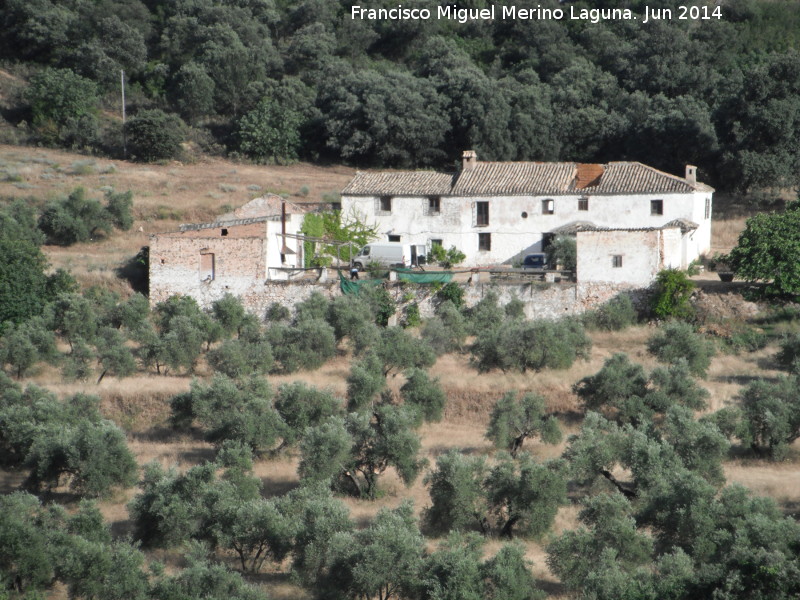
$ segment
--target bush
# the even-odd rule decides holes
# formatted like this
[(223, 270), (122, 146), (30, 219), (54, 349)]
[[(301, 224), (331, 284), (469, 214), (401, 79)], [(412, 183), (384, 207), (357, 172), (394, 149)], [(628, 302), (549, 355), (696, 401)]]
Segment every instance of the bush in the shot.
[(50, 243), (65, 245), (90, 241), (99, 232), (110, 233), (112, 226), (111, 216), (99, 201), (87, 197), (84, 188), (77, 188), (65, 198), (48, 203), (39, 219), (38, 226), (45, 234)]
[(648, 351), (661, 361), (673, 364), (680, 360), (686, 360), (691, 373), (696, 376), (705, 377), (707, 371), (714, 353), (713, 344), (695, 331), (690, 324), (679, 322), (668, 322), (661, 329), (648, 340)]
[(181, 146), (185, 135), (185, 125), (180, 118), (173, 114), (168, 114), (158, 109), (141, 111), (125, 125), (129, 149), (133, 157), (138, 160), (148, 162), (178, 158), (182, 150)]
[(547, 368), (562, 369), (569, 368), (577, 358), (587, 358), (591, 343), (580, 322), (573, 319), (564, 319), (560, 321), (533, 321), (529, 322), (507, 321), (496, 327), (487, 329), (480, 332), (471, 350), (476, 365), (481, 372), (497, 368), (504, 371), (517, 370), (523, 372)]
[(576, 236), (558, 235), (552, 242), (547, 249), (547, 254), (548, 262), (553, 269), (559, 266), (568, 271), (575, 271), (577, 264), (577, 245)]
[(638, 315), (631, 298), (628, 294), (620, 294), (608, 302), (597, 308), (596, 310), (588, 312), (584, 315), (583, 321), (587, 328), (608, 331), (618, 331), (635, 324), (638, 319)]
[(769, 454), (772, 458), (780, 460), (785, 457), (790, 444), (800, 437), (800, 397), (797, 379), (780, 377), (775, 383), (762, 380), (758, 380), (750, 384), (741, 394), (741, 417), (736, 433), (743, 443), (750, 446), (755, 451)]
[(654, 284), (654, 291), (651, 303), (651, 309), (654, 316), (661, 319), (673, 318), (684, 319), (690, 318), (694, 312), (689, 300), (695, 285), (688, 277), (685, 272), (674, 269), (669, 269), (660, 271)]
[(288, 321), (291, 316), (291, 311), (283, 305), (277, 302), (273, 302), (268, 308), (266, 314), (266, 319), (271, 322)]
[(454, 246), (452, 246), (447, 250), (441, 245), (436, 244), (431, 246), (429, 262), (435, 262), (445, 269), (451, 269), (462, 262), (466, 259), (466, 255)]
[(462, 309), (464, 302), (464, 289), (457, 282), (449, 282), (442, 287), (436, 294), (436, 298), (440, 302), (450, 301), (458, 309)]

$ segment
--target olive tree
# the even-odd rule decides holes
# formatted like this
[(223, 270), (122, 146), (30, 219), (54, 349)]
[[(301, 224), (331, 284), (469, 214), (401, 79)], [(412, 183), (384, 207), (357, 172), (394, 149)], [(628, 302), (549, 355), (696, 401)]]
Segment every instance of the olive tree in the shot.
[(490, 417), (489, 426), (486, 433), (486, 437), (494, 442), (495, 446), (509, 451), (512, 457), (516, 457), (526, 439), (538, 435), (544, 443), (553, 444), (559, 443), (562, 436), (556, 417), (546, 415), (545, 399), (537, 394), (526, 394), (519, 399), (515, 393), (509, 391), (495, 404)]

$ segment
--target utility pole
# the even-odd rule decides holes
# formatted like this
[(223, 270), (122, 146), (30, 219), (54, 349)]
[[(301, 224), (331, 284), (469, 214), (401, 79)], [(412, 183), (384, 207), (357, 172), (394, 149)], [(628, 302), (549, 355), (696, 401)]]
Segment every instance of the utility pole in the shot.
[(126, 117), (125, 86), (124, 70), (121, 70), (121, 86), (122, 108), (122, 129), (123, 151), (123, 158), (127, 160), (126, 139), (126, 133), (125, 129)]

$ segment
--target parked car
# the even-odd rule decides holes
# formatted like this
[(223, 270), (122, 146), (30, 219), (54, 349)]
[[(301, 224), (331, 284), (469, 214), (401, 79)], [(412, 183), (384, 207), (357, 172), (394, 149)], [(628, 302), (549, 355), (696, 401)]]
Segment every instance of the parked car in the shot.
[(522, 266), (523, 269), (547, 269), (548, 267), (546, 254), (542, 253), (533, 253), (525, 256)]

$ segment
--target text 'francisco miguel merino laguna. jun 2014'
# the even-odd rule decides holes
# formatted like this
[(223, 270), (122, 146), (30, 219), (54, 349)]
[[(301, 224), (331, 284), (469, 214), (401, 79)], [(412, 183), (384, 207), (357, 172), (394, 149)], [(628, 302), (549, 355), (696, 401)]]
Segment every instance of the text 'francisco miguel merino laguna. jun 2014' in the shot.
[(532, 8), (518, 8), (513, 5), (492, 5), (483, 9), (467, 8), (460, 8), (456, 5), (448, 5), (431, 8), (409, 8), (400, 4), (392, 8), (366, 8), (356, 5), (351, 7), (351, 19), (396, 21), (403, 20), (449, 20), (465, 23), (470, 21), (513, 20), (580, 20), (595, 23), (607, 20), (628, 20), (639, 21), (644, 24), (657, 20), (709, 20), (722, 18), (722, 10), (720, 6), (701, 6), (689, 5), (672, 8), (652, 8), (645, 5), (643, 13), (635, 13), (628, 8), (600, 9), (579, 8), (574, 6), (563, 8), (536, 7)]

